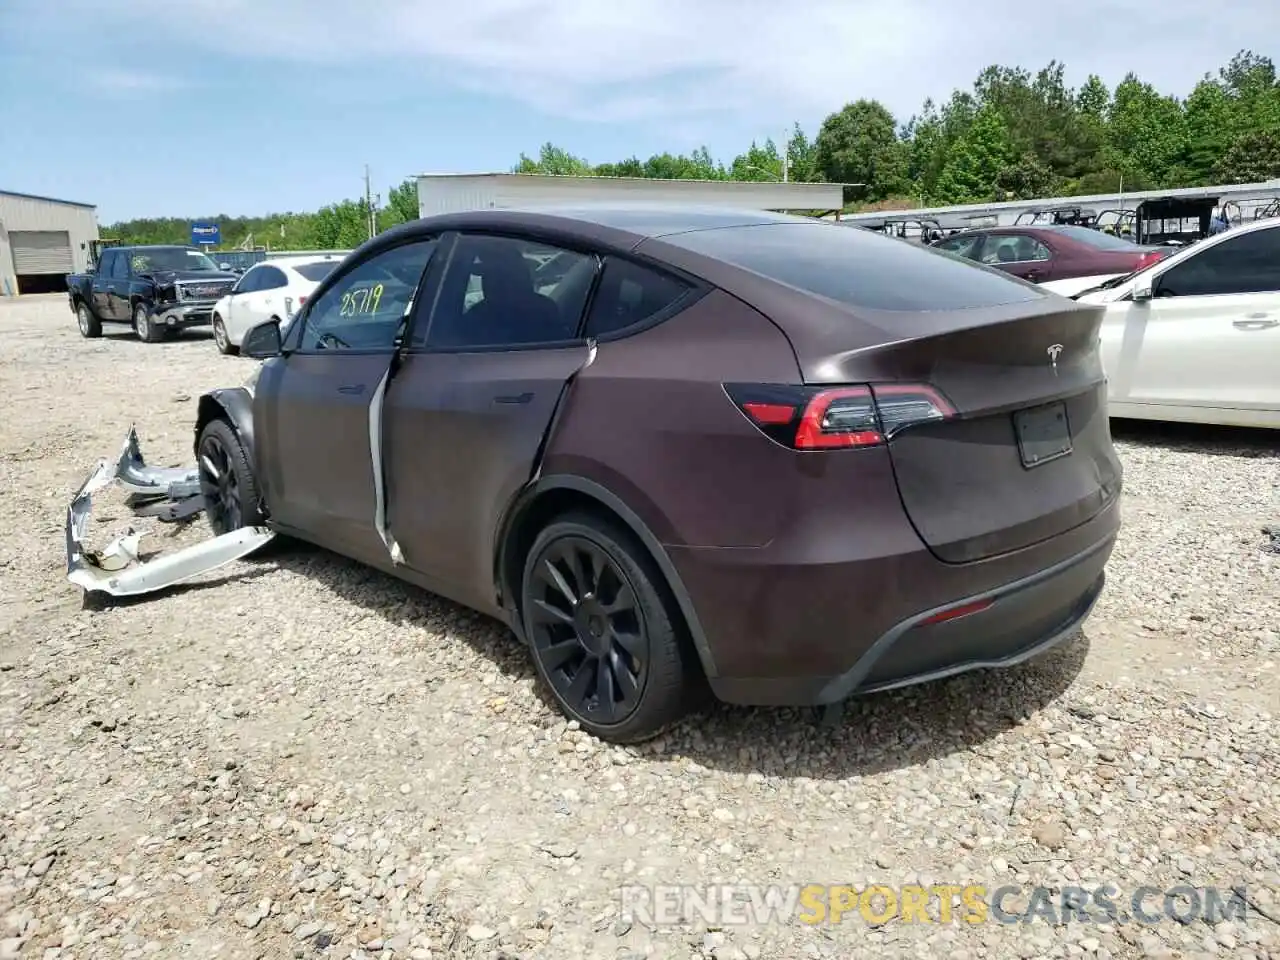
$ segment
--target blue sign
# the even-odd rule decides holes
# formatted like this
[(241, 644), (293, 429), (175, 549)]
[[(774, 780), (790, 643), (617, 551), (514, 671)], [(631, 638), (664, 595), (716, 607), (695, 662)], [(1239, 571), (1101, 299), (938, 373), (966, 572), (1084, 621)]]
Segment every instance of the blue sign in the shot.
[(191, 223), (191, 245), (220, 245), (220, 226), (215, 223)]

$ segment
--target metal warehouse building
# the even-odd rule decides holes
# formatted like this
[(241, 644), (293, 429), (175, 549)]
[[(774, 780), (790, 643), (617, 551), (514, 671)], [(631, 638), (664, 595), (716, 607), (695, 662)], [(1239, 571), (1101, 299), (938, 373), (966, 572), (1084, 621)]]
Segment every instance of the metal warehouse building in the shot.
[(94, 205), (0, 190), (0, 296), (64, 291), (66, 274), (85, 271), (91, 263), (91, 243), (99, 238), (96, 209)]
[(761, 210), (838, 212), (843, 206), (843, 184), (770, 181), (669, 180), (625, 177), (559, 176), (533, 174), (483, 173), (475, 174), (423, 174), (417, 178), (420, 217), (443, 213), (544, 205), (607, 202), (618, 203), (655, 202)]

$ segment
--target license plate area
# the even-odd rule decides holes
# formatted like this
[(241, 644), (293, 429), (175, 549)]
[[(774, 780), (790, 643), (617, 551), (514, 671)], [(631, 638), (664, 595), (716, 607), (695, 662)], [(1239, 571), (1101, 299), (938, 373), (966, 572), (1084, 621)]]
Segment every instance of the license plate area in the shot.
[(1071, 454), (1073, 448), (1065, 403), (1057, 402), (1016, 412), (1013, 417), (1019, 452), (1023, 466), (1029, 469)]

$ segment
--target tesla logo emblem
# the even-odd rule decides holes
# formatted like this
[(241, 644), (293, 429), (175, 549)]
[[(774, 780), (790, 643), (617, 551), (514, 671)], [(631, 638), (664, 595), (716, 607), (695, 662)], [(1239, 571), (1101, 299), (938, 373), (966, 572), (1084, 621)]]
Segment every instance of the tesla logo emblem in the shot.
[(1058, 359), (1064, 349), (1062, 344), (1053, 344), (1047, 348), (1047, 353), (1052, 364), (1054, 371), (1057, 372)]

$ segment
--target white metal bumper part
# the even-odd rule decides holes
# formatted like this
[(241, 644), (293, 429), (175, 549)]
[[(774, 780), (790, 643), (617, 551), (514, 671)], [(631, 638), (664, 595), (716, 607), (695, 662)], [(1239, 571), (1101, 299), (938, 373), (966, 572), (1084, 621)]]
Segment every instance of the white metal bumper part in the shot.
[(120, 598), (158, 591), (189, 580), (249, 555), (275, 537), (274, 532), (264, 527), (245, 527), (146, 561), (139, 560), (138, 546), (146, 530), (132, 529), (99, 551), (87, 551), (83, 542), (94, 493), (117, 481), (130, 493), (129, 502), (138, 517), (154, 517), (163, 522), (189, 521), (203, 511), (198, 469), (148, 467), (141, 454), (135, 429), (131, 427), (120, 453), (114, 463), (105, 459), (99, 462), (69, 504), (66, 521), (67, 579), (88, 593), (103, 593)]

